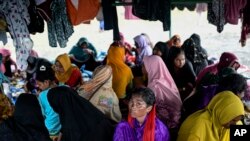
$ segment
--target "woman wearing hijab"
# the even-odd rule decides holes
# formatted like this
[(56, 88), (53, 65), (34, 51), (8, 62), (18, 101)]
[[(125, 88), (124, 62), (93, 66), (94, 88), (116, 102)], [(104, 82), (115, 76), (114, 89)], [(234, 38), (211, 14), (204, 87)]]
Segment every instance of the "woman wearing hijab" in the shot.
[(192, 36), (183, 42), (182, 48), (184, 49), (185, 53), (186, 56), (188, 60), (192, 63), (194, 70), (197, 76), (206, 66), (207, 68), (208, 62), (208, 56), (207, 52), (201, 45), (201, 40), (199, 35), (194, 33), (194, 34), (190, 35)]
[(191, 92), (192, 92), (195, 85), (196, 75), (193, 69), (193, 67), (191, 63), (186, 58), (184, 50), (181, 48), (177, 48), (179, 47), (172, 46), (169, 51), (168, 62), (167, 66), (175, 82), (180, 93), (180, 94), (182, 101), (187, 97), (188, 97)]
[(157, 42), (154, 47), (153, 50), (153, 55), (157, 55), (161, 57), (165, 64), (166, 65), (167, 65), (167, 61), (169, 53), (169, 48), (168, 48), (166, 43), (162, 42)]
[(229, 130), (230, 125), (236, 125), (237, 122), (240, 121), (244, 114), (244, 107), (242, 102), (239, 97), (234, 94), (233, 92), (229, 91), (224, 91), (219, 93), (215, 96), (213, 98), (205, 109), (201, 110), (198, 111), (189, 116), (182, 124), (178, 134), (178, 138), (177, 141), (198, 141), (202, 140), (213, 141), (229, 141)]
[(111, 66), (113, 75), (112, 86), (116, 94), (119, 99), (123, 99), (126, 98), (126, 89), (127, 87), (132, 85), (132, 81), (133, 77), (131, 69), (125, 64), (125, 50), (123, 47), (115, 46), (115, 44), (112, 44), (109, 49), (108, 51), (107, 58), (107, 65), (109, 65)]
[(151, 89), (154, 93), (156, 98), (156, 109), (157, 115), (162, 122), (171, 130), (171, 129), (175, 129), (178, 127), (180, 118), (181, 116), (181, 111), (182, 103), (178, 89), (171, 75), (163, 61), (159, 56), (153, 55), (152, 56), (144, 57), (144, 65), (142, 66), (142, 70), (145, 76), (147, 76), (148, 82), (148, 83), (147, 87)]
[(118, 124), (113, 138), (114, 141), (169, 141), (170, 137), (168, 129), (156, 116), (155, 100), (155, 96), (153, 92), (153, 91), (148, 88), (138, 88), (132, 93), (132, 97), (129, 101), (129, 112), (128, 121), (123, 121)]
[(108, 117), (113, 120), (117, 122), (121, 121), (121, 112), (119, 106), (119, 101), (112, 87), (112, 69), (110, 66), (106, 65), (105, 66), (101, 66), (97, 67), (93, 73), (93, 77), (91, 80), (84, 84), (80, 86), (79, 91), (79, 95), (90, 101), (91, 103)]
[(87, 38), (83, 37), (81, 38), (80, 38), (76, 45), (72, 47), (72, 48), (68, 53), (73, 64), (76, 64), (80, 69), (82, 65), (85, 64), (85, 69), (90, 70), (88, 71), (93, 71), (94, 69), (96, 67), (96, 62), (95, 59), (97, 56), (97, 52), (95, 48), (92, 43), (89, 42)]
[(143, 60), (144, 56), (148, 56), (152, 55), (152, 49), (149, 45), (145, 36), (143, 35), (139, 35), (135, 37), (134, 36), (134, 40), (137, 51), (136, 60), (136, 64), (141, 65)]
[(17, 70), (17, 66), (15, 62), (11, 59), (11, 54), (10, 50), (3, 48), (0, 49), (0, 54), (2, 54), (2, 61), (0, 71), (4, 73), (4, 75), (8, 77), (12, 77), (13, 76), (11, 68), (12, 65), (14, 65), (15, 69), (16, 72)]
[(1, 114), (0, 121), (0, 135), (1, 141), (51, 141), (48, 131), (44, 125), (44, 121), (39, 103), (35, 95), (27, 94), (21, 94), (18, 98), (16, 102), (16, 107), (14, 112), (13, 107), (10, 102), (10, 101), (5, 95), (1, 94), (0, 95), (0, 116)]
[(110, 120), (100, 111), (95, 107), (88, 101), (80, 96), (79, 96), (77, 92), (70, 88), (65, 86), (60, 86), (51, 89), (48, 94), (48, 99), (49, 103), (52, 107), (59, 115), (62, 126), (61, 133), (62, 131), (62, 136), (61, 141), (108, 141), (112, 140), (113, 128)]
[(179, 35), (177, 34), (172, 37), (171, 38), (168, 42), (167, 40), (167, 47), (170, 48), (173, 46), (179, 47), (180, 49), (181, 45), (181, 39)]
[(213, 74), (217, 74), (218, 72), (224, 68), (229, 67), (233, 68), (236, 72), (237, 70), (240, 66), (240, 64), (239, 64), (237, 56), (236, 56), (232, 53), (228, 52), (224, 52), (224, 54), (223, 52), (218, 63), (208, 66), (201, 71), (197, 77), (196, 84), (197, 85), (199, 85), (201, 80), (208, 72)]
[(74, 88), (84, 83), (83, 82), (83, 81), (81, 73), (78, 67), (71, 64), (71, 62), (69, 56), (66, 54), (60, 54), (56, 59), (55, 63), (53, 67), (55, 71), (55, 75), (59, 83), (65, 84), (73, 88)]

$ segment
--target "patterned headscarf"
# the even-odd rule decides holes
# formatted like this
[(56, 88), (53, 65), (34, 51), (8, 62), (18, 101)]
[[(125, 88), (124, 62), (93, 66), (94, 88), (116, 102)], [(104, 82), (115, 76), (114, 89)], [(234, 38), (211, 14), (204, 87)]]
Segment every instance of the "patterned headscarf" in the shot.
[(12, 116), (13, 114), (13, 110), (14, 110), (11, 102), (7, 96), (1, 93), (0, 94), (0, 123), (3, 119), (4, 120)]

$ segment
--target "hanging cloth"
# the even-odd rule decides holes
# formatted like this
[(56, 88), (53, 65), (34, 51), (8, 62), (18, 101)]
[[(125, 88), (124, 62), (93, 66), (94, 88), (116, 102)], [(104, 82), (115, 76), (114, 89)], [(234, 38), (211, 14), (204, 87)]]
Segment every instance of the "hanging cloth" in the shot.
[(78, 5), (75, 6), (72, 0), (66, 0), (67, 11), (72, 25), (78, 25), (84, 22), (89, 21), (95, 18), (97, 14), (100, 7), (100, 4), (98, 0), (80, 0), (78, 1)]
[(241, 11), (243, 11), (242, 14), (243, 15), (242, 18), (243, 22), (242, 20), (242, 26), (241, 37), (240, 41), (243, 48), (246, 44), (247, 37), (248, 38), (250, 38), (250, 12), (249, 14), (250, 8), (250, 1), (248, 0), (247, 4), (243, 10)]
[(241, 10), (246, 6), (247, 2), (247, 0), (226, 0), (224, 1), (225, 5), (225, 18), (226, 22), (232, 24), (237, 25), (238, 23), (238, 21), (240, 17), (240, 10)]
[(28, 9), (29, 1), (27, 0), (0, 0), (0, 12), (1, 14), (2, 12), (5, 17), (5, 19), (8, 24), (8, 29), (12, 38), (14, 43), (13, 43), (16, 49), (16, 60), (18, 69), (22, 71), (26, 69), (27, 67), (27, 63), (26, 61), (28, 57), (30, 49), (30, 43), (25, 41), (26, 38), (30, 39), (29, 31), (28, 30), (27, 26), (30, 22), (30, 18), (28, 13)]
[(134, 15), (142, 19), (151, 21), (155, 21), (160, 20), (163, 24), (163, 29), (164, 31), (168, 31), (170, 28), (171, 24), (170, 20), (171, 0), (140, 0), (142, 1), (138, 1), (134, 6), (133, 4), (132, 12)]
[(69, 20), (66, 10), (66, 4), (65, 0), (55, 0), (51, 3), (52, 17), (51, 21), (48, 21), (47, 23), (48, 29), (49, 45), (52, 47), (57, 47), (57, 41), (59, 45), (59, 46), (63, 48), (66, 47), (66, 43), (68, 42), (68, 39), (73, 33), (74, 32), (73, 27)]
[(207, 16), (209, 23), (213, 24), (213, 25), (217, 26), (217, 30), (220, 34), (222, 32), (225, 24), (226, 24), (224, 12), (225, 8), (224, 10), (224, 0), (214, 0), (210, 3), (208, 3), (208, 9)]

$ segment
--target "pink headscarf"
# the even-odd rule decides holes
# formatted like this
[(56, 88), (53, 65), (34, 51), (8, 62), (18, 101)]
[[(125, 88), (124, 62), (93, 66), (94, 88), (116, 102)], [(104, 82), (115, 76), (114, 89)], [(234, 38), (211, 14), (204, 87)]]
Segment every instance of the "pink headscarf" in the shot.
[(11, 54), (10, 50), (3, 48), (0, 49), (0, 53), (1, 53), (3, 57), (10, 56)]
[(154, 55), (150, 56), (145, 56), (143, 60), (145, 68), (148, 74), (148, 85), (147, 87), (153, 90), (155, 94), (156, 98), (156, 102), (157, 116), (170, 128), (174, 128), (178, 126), (180, 117), (181, 117), (181, 111), (182, 103), (179, 92), (175, 83), (165, 64), (162, 59), (158, 56)]
[[(2, 57), (10, 56), (11, 54), (10, 50), (3, 48), (2, 49), (1, 47), (0, 52), (2, 55)], [(0, 67), (0, 71), (3, 73), (7, 72), (6, 71), (5, 67), (3, 63), (4, 62), (1, 62)]]

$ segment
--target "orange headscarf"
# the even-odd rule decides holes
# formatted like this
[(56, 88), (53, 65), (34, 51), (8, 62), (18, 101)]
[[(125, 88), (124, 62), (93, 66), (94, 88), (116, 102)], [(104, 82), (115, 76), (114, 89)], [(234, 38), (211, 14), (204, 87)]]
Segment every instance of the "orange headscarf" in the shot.
[(10, 101), (7, 96), (1, 93), (0, 94), (0, 123), (3, 119), (4, 120), (12, 116), (13, 114), (13, 107)]
[[(64, 83), (68, 81), (71, 75), (73, 70), (76, 67), (72, 65), (69, 57), (66, 53), (60, 55), (56, 58), (56, 62), (57, 61), (63, 66), (64, 72), (65, 73), (60, 73), (57, 71), (55, 71), (55, 75), (58, 81), (60, 82), (64, 82)], [(53, 66), (54, 71), (55, 70), (55, 66)]]
[(107, 56), (107, 64), (111, 66), (112, 68), (113, 76), (113, 80), (112, 85), (114, 90), (118, 97), (119, 98), (125, 98), (126, 96), (126, 88), (129, 83), (132, 82), (133, 76), (131, 69), (126, 65), (124, 61), (125, 57), (125, 49), (122, 47), (114, 46), (110, 46)]
[[(181, 40), (180, 36), (177, 34), (175, 35), (168, 41), (167, 42), (168, 47), (176, 46), (177, 47), (181, 47)], [(178, 40), (180, 40), (179, 42), (175, 42)]]

